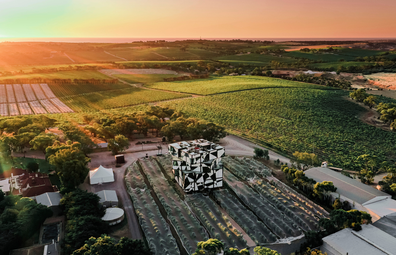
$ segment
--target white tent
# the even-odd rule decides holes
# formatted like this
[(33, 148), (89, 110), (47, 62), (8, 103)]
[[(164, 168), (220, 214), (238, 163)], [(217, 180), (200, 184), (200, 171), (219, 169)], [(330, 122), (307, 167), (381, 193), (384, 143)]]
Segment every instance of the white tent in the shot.
[(110, 168), (104, 168), (103, 166), (99, 166), (99, 168), (92, 170), (91, 170), (89, 174), (90, 178), (90, 183), (91, 185), (96, 184), (100, 184), (105, 183), (114, 182), (114, 174), (112, 169)]

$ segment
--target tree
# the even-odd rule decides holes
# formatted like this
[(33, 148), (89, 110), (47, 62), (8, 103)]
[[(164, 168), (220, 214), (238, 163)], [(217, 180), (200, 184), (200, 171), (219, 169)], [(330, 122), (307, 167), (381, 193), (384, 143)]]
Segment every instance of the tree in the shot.
[(368, 96), (368, 95), (365, 90), (366, 89), (359, 89), (355, 91), (350, 93), (350, 97), (358, 102), (363, 102)]
[(315, 249), (316, 250), (311, 250), (311, 248), (307, 248), (307, 249), (304, 254), (305, 255), (327, 255), (326, 251), (324, 254), (322, 251)]
[(309, 167), (308, 166), (312, 165), (313, 166), (320, 163), (318, 158), (317, 157), (314, 153), (300, 152), (296, 151), (293, 155), (295, 158), (295, 160), (299, 166), (300, 165), (302, 164), (302, 169), (304, 170)]
[(75, 190), (64, 195), (60, 202), (60, 206), (67, 218), (70, 219), (79, 217), (83, 216), (92, 215), (98, 217), (102, 217), (104, 214), (104, 210), (99, 203), (100, 199), (99, 196), (93, 193), (78, 189)]
[(151, 253), (147, 247), (145, 247), (143, 240), (134, 240), (124, 237), (121, 238), (118, 242), (112, 238), (106, 235), (101, 235), (103, 236), (97, 238), (93, 237), (90, 237), (81, 248), (78, 249), (73, 252), (72, 255), (94, 255), (92, 254), (99, 255), (131, 255), (129, 254), (138, 255), (151, 255)]
[(108, 142), (108, 148), (111, 152), (112, 150), (113, 155), (115, 155), (129, 148), (129, 139), (122, 135), (118, 135), (113, 139), (109, 139)]
[(224, 250), (224, 244), (220, 241), (216, 239), (207, 239), (209, 240), (205, 241), (198, 242), (196, 251), (193, 255), (205, 254), (206, 255), (216, 255), (220, 253)]
[(254, 251), (256, 255), (282, 255), (276, 251), (269, 248), (257, 246), (257, 247), (254, 248)]
[(246, 249), (239, 250), (236, 248), (232, 248), (232, 247), (228, 249), (227, 248), (224, 252), (224, 255), (250, 255), (249, 250), (245, 248)]
[(90, 160), (89, 158), (85, 157), (84, 153), (80, 149), (79, 143), (74, 143), (74, 144), (62, 149), (58, 150), (55, 154), (50, 155), (48, 159), (50, 164), (56, 167), (56, 172), (60, 179), (64, 188), (69, 189), (73, 189), (80, 184), (83, 183), (89, 171), (87, 165)]
[(341, 202), (339, 198), (336, 198), (333, 204), (333, 207), (336, 211), (338, 209), (342, 209), (342, 207), (343, 207)]
[(371, 95), (371, 96), (366, 97), (363, 101), (364, 104), (368, 106), (369, 106), (370, 109), (377, 104), (376, 103), (377, 98), (376, 97)]
[(58, 138), (56, 135), (48, 133), (49, 134), (44, 133), (34, 137), (29, 143), (33, 150), (37, 150), (42, 151), (45, 153), (46, 148), (52, 145), (53, 145), (54, 141), (58, 139)]
[(323, 182), (315, 184), (313, 190), (314, 195), (315, 195), (322, 199), (324, 195), (330, 192), (335, 192), (337, 188), (333, 185), (333, 182), (329, 181), (323, 181)]
[(39, 164), (35, 162), (29, 162), (26, 167), (27, 167), (28, 171), (31, 172), (37, 172), (39, 168)]
[(263, 150), (259, 148), (254, 148), (254, 151), (255, 157), (260, 158), (264, 157), (264, 150)]

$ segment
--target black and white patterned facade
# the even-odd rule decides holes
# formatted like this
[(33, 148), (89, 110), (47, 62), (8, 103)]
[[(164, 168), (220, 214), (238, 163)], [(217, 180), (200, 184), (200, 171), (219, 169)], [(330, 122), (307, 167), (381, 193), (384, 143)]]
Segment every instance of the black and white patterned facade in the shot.
[(173, 172), (176, 182), (183, 188), (185, 192), (200, 191), (207, 189), (219, 188), (223, 186), (223, 166), (221, 160), (225, 155), (225, 151), (223, 147), (203, 139), (186, 142), (182, 142), (170, 144), (168, 148), (170, 153), (173, 157)]

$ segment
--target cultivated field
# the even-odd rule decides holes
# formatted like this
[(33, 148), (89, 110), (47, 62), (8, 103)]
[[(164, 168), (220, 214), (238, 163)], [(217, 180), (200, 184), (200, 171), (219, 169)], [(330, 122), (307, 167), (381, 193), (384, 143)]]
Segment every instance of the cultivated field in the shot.
[(301, 87), (302, 83), (295, 83), (297, 87), (281, 88), (271, 88), (194, 98), (190, 100), (179, 100), (159, 105), (173, 107), (192, 116), (214, 122), (226, 127), (229, 132), (251, 138), (265, 146), (269, 146), (282, 152), (289, 154), (299, 151), (314, 151), (321, 159), (326, 160), (338, 167), (353, 169), (357, 157), (363, 154), (375, 155), (384, 160), (395, 156), (396, 134), (370, 126), (362, 122), (356, 117), (365, 112), (364, 108), (343, 98), (349, 94), (342, 90), (328, 89), (324, 87), (311, 85), (307, 88)]
[(200, 80), (193, 80), (170, 82), (161, 82), (149, 85), (149, 87), (159, 89), (197, 94), (206, 95), (222, 93), (226, 92), (246, 90), (262, 88), (286, 88), (290, 87), (313, 88), (317, 88), (318, 86), (310, 84), (272, 78), (268, 77), (250, 76), (237, 76), (235, 77), (226, 76), (222, 77), (218, 77)]
[(62, 71), (47, 73), (24, 74), (20, 74), (9, 76), (0, 77), (0, 83), (2, 81), (1, 80), (10, 79), (32, 79), (36, 78), (49, 79), (73, 79), (71, 80), (78, 79), (109, 79), (109, 77), (103, 74), (98, 71), (90, 70), (83, 70), (79, 71)]
[(65, 104), (75, 111), (80, 112), (89, 112), (107, 109), (124, 107), (153, 102), (163, 101), (172, 99), (188, 97), (190, 95), (172, 93), (170, 92), (160, 92), (151, 90), (129, 87), (130, 88), (88, 93), (81, 94), (70, 96), (65, 96), (60, 98)]
[[(216, 238), (224, 242), (226, 247), (249, 248), (246, 241), (241, 232), (236, 230), (241, 228), (256, 245), (264, 245), (276, 242), (287, 242), (292, 238), (301, 238), (304, 231), (317, 229), (319, 219), (327, 216), (324, 210), (292, 190), (284, 188), (278, 180), (273, 178), (269, 169), (257, 161), (250, 159), (224, 157), (226, 164), (224, 180), (225, 184), (224, 188), (215, 190), (213, 196), (205, 196), (199, 193), (191, 194), (185, 194), (172, 180), (172, 158), (169, 154), (161, 157), (152, 157), (148, 159), (141, 159), (130, 167), (125, 178), (128, 191), (134, 204), (143, 231), (154, 254), (170, 254), (169, 251), (175, 249), (175, 239), (179, 244), (179, 248), (192, 255), (197, 242), (211, 238)], [(245, 172), (249, 174), (249, 182), (246, 182)], [(176, 230), (171, 233), (170, 228)], [(149, 187), (145, 182), (151, 183)]]
[(11, 116), (35, 114), (56, 113), (65, 113), (74, 112), (72, 110), (58, 99), (47, 84), (6, 84), (8, 85), (0, 84), (0, 116)]
[(396, 90), (396, 74), (394, 73), (374, 73), (376, 74), (366, 75), (365, 74), (365, 78), (372, 81), (373, 85), (377, 86), (378, 87), (390, 90)]

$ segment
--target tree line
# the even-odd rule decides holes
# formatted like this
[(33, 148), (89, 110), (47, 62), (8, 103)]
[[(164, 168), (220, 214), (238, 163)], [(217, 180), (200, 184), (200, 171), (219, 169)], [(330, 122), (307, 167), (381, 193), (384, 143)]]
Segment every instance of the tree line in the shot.
[(1, 82), (9, 84), (36, 84), (40, 83), (55, 84), (114, 84), (119, 83), (118, 79), (93, 79), (95, 78), (87, 79), (60, 79), (38, 78), (24, 78), (22, 79), (3, 79)]

